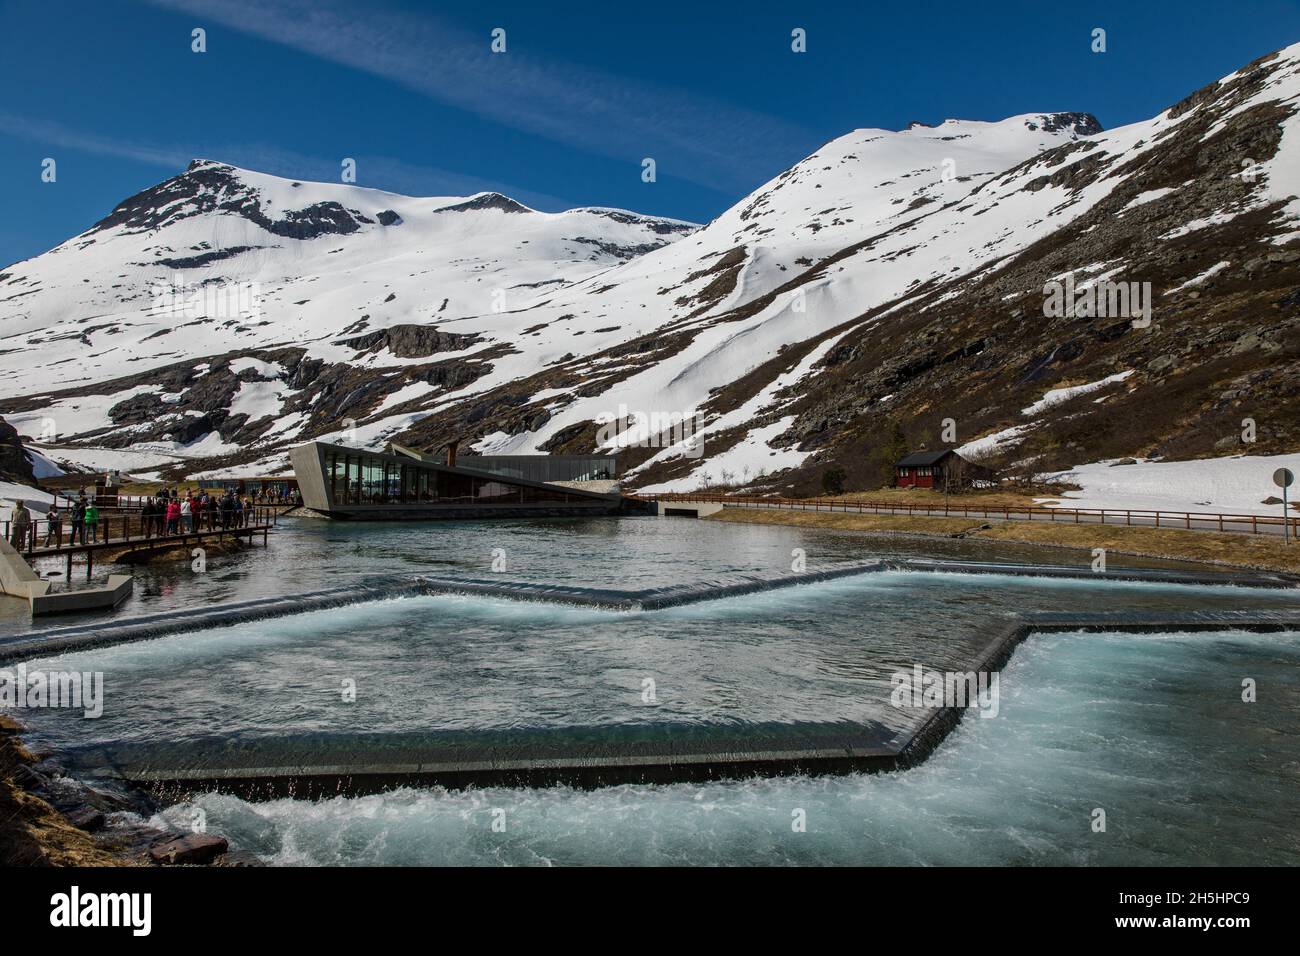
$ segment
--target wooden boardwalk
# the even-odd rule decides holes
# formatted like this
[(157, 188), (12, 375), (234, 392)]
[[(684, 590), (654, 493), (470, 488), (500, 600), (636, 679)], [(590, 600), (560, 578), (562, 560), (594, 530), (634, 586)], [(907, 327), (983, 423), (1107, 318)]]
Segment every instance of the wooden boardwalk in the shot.
[[(119, 513), (101, 517), (92, 530), (88, 527), (82, 539), (73, 540), (70, 525), (66, 521), (51, 533), (46, 519), (34, 520), (22, 548), (16, 549), (30, 562), (37, 558), (66, 557), (67, 580), (71, 580), (74, 558), (84, 558), (87, 580), (92, 575), (95, 556), (104, 552), (129, 550), (134, 552), (191, 547), (206, 541), (245, 538), (251, 543), (255, 535), (261, 535), (265, 547), (268, 543), (268, 535), (278, 515), (272, 508), (256, 508), (236, 522), (232, 516), (227, 524), (219, 512), (203, 512), (191, 530), (166, 533), (165, 524), (155, 517), (147, 520), (138, 513)], [(9, 522), (5, 522), (2, 529), (7, 541), (12, 541)]]

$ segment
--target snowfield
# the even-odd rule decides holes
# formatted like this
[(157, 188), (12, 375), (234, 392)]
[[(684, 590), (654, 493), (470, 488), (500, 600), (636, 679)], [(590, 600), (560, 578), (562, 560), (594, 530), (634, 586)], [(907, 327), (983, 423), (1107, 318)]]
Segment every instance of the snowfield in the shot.
[(0, 481), (0, 522), (7, 521), (11, 518), (13, 510), (13, 503), (18, 500), (25, 502), (29, 508), (40, 508), (42, 512), (54, 500), (53, 495), (36, 488), (27, 485), (6, 481)]
[[(1129, 465), (1116, 465), (1110, 462), (1092, 463), (1049, 476), (1047, 480), (1059, 480), (1081, 485), (1083, 490), (1063, 493), (1059, 506), (1069, 508), (1165, 511), (1179, 512), (1196, 511), (1281, 517), (1282, 504), (1264, 505), (1263, 501), (1270, 497), (1281, 498), (1282, 490), (1273, 484), (1272, 475), (1279, 468), (1287, 468), (1300, 477), (1300, 454), (1273, 456), (1249, 456), (1176, 462), (1142, 461)], [(1287, 498), (1294, 502), (1300, 499), (1300, 485), (1292, 485)]]

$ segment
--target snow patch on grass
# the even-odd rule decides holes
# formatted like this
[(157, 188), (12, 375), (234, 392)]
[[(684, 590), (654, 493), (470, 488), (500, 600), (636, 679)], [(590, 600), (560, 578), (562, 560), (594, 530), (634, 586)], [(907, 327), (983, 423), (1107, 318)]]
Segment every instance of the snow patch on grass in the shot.
[(1271, 456), (1251, 456), (1171, 462), (1142, 461), (1129, 465), (1118, 465), (1108, 461), (1086, 464), (1049, 476), (1049, 480), (1065, 481), (1081, 486), (1081, 490), (1064, 492), (1062, 507), (1128, 510), (1194, 511), (1282, 516), (1281, 505), (1266, 505), (1261, 502), (1270, 497), (1281, 497), (1281, 490), (1271, 482), (1274, 470), (1284, 467), (1300, 474), (1300, 454)]
[(1033, 417), (1054, 406), (1065, 402), (1077, 396), (1089, 393), (1115, 383), (1122, 382), (1133, 374), (1133, 370), (1128, 370), (1102, 379), (1094, 382), (1049, 390), (1037, 401), (1021, 410), (1022, 414), (1029, 417)]

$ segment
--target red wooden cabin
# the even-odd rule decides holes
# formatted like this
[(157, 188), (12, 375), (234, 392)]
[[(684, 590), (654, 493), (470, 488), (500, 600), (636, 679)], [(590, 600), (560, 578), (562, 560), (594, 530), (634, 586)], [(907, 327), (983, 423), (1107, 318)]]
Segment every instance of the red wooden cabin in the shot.
[(967, 461), (951, 449), (941, 449), (933, 451), (921, 451), (910, 454), (895, 464), (897, 487), (943, 488), (950, 480), (957, 485), (967, 484), (983, 470)]

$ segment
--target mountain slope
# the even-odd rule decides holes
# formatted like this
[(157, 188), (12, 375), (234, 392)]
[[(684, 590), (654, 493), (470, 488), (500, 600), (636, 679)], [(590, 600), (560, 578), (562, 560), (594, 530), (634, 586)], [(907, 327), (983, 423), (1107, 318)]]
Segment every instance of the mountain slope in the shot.
[[(482, 448), (580, 450), (595, 443), (597, 411), (703, 408), (705, 457), (696, 459), (678, 449), (648, 452), (632, 480), (648, 490), (680, 490), (717, 483), (799, 492), (819, 490), (821, 473), (831, 465), (847, 468), (850, 486), (873, 487), (886, 478), (896, 428), (909, 447), (942, 442), (947, 418), (970, 451), (1001, 452), (1002, 463), (1046, 471), (1119, 455), (1194, 456), (1242, 451), (1243, 421), (1256, 422), (1256, 453), (1300, 447), (1294, 413), (1297, 191), (1300, 133), (1294, 133), (1300, 47), (1259, 60), (1147, 121), (1103, 134), (1078, 114), (1037, 124), (1070, 132), (1062, 141), (957, 189), (943, 179), (945, 153), (979, 136), (959, 123), (923, 133), (937, 142), (925, 161), (897, 166), (880, 180), (893, 188), (910, 172), (921, 191), (882, 216), (861, 185), (853, 190), (863, 211), (861, 232), (797, 254), (786, 247), (823, 236), (820, 230), (777, 229), (775, 255), (756, 240), (718, 255), (717, 227), (727, 224), (731, 241), (745, 212), (764, 209), (780, 183), (814, 171), (833, 177), (838, 166), (813, 157), (683, 243), (622, 267), (608, 282), (699, 249), (712, 238), (710, 285), (684, 302), (699, 309), (675, 316), (642, 343), (638, 368), (618, 349), (569, 359), (573, 383), (599, 382), (592, 397), (554, 373), (479, 396), (471, 413), (454, 406), (413, 425), (407, 437), (430, 445), (458, 433), (479, 434)], [(1129, 317), (1048, 318), (1045, 283), (1067, 277), (1149, 283), (1155, 311), (1150, 328), (1135, 328)], [(540, 393), (552, 406), (539, 429), (519, 385), (554, 387)], [(800, 199), (785, 208), (820, 213), (817, 222), (852, 217)], [(800, 179), (804, 191), (823, 185), (812, 176)], [(882, 138), (890, 147), (916, 129)]]
[[(590, 451), (609, 416), (701, 413), (705, 457), (654, 447), (629, 450), (635, 484), (674, 490), (721, 482), (781, 490), (816, 490), (827, 467), (846, 467), (855, 486), (879, 483), (898, 429), (910, 446), (938, 442), (949, 418), (961, 444), (1024, 468), (1058, 468), (1119, 455), (1197, 456), (1239, 450), (1243, 418), (1257, 422), (1255, 453), (1300, 448), (1295, 415), (1300, 193), (1300, 46), (1254, 62), (1145, 122), (1103, 133), (1088, 114), (1031, 114), (993, 123), (958, 121), (895, 132), (862, 129), (833, 141), (702, 228), (604, 209), (537, 214), (494, 194), (463, 200), (414, 200), (352, 187), (297, 184), (206, 163), (129, 201), (82, 236), (0, 276), (1, 363), (7, 375), (0, 412), (29, 436), (53, 418), (63, 459), (98, 465), (110, 459), (168, 472), (282, 469), (286, 445), (314, 436), (378, 445), (387, 437), (430, 449), (455, 438), (480, 451)], [(188, 325), (157, 314), (142, 285), (169, 274), (259, 283), (260, 318)], [(1151, 283), (1151, 326), (1135, 327), (1129, 316), (1048, 315), (1049, 281)], [(646, 440), (653, 428), (632, 426), (624, 438)]]
[(350, 186), (292, 182), (198, 159), (183, 174), (127, 199), (92, 228), (43, 255), (0, 271), (0, 363), (4, 370), (3, 395), (19, 429), (33, 436), (55, 430), (60, 442), (135, 449), (140, 462), (235, 452), (264, 438), (270, 443), (292, 440), (299, 433), (283, 410), (308, 377), (390, 340), (401, 360), (465, 352), (483, 339), (474, 332), (441, 334), (427, 327), (518, 308), (691, 233), (693, 224), (608, 209), (586, 208), (553, 215), (535, 212), (499, 194), (443, 198), (413, 198)]
[[(1085, 144), (1045, 154), (987, 184), (984, 205), (1030, 204), (1066, 220), (1044, 235), (1028, 221), (1030, 243), (968, 279), (914, 299), (889, 322), (869, 314), (839, 335), (815, 377), (783, 396), (783, 411), (795, 416), (784, 438), (849, 463), (861, 482), (887, 463), (870, 459), (880, 430), (897, 421), (914, 442), (937, 439), (942, 419), (951, 418), (971, 451), (1000, 452), (1000, 461), (1043, 471), (1120, 456), (1185, 458), (1236, 452), (1273, 453), (1300, 449), (1300, 421), (1294, 412), (1300, 385), (1300, 207), (1295, 170), (1300, 167), (1300, 47), (1291, 47), (1200, 90), (1153, 120), (1093, 137)], [(1078, 279), (1151, 283), (1151, 326), (1140, 329), (1126, 316), (1046, 316), (1044, 286), (1069, 274)], [(1248, 421), (1257, 441), (1241, 440)]]

